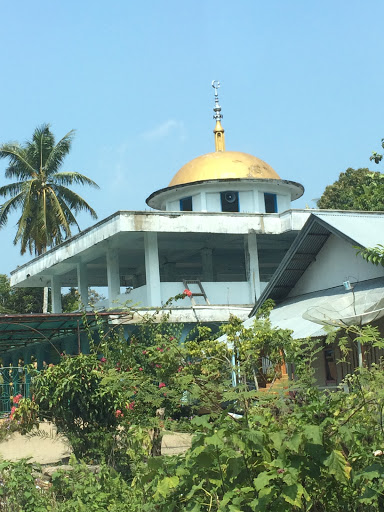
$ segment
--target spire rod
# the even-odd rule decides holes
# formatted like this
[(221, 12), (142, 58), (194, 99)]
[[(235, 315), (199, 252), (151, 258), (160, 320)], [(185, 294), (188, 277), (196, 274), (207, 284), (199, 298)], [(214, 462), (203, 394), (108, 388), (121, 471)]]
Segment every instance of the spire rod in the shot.
[(213, 118), (216, 120), (220, 120), (224, 117), (221, 113), (221, 106), (219, 105), (218, 90), (220, 87), (220, 82), (216, 80), (212, 80), (212, 86), (215, 90), (215, 101), (214, 114)]
[(213, 80), (211, 85), (215, 90), (215, 105), (213, 109), (214, 113), (213, 117), (216, 121), (216, 125), (214, 130), (215, 142), (215, 148), (216, 152), (225, 151), (224, 129), (221, 124), (221, 119), (224, 117), (221, 113), (221, 107), (219, 103), (218, 90), (220, 86), (220, 82), (216, 80)]

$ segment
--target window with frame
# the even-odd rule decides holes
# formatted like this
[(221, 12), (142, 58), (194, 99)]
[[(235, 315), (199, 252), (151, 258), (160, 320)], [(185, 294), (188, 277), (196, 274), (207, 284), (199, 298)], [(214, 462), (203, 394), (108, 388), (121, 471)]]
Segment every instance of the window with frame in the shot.
[(193, 211), (192, 202), (192, 196), (190, 196), (180, 199), (180, 211)]
[(276, 194), (268, 193), (264, 193), (265, 213), (277, 213), (278, 209), (277, 208), (277, 198)]

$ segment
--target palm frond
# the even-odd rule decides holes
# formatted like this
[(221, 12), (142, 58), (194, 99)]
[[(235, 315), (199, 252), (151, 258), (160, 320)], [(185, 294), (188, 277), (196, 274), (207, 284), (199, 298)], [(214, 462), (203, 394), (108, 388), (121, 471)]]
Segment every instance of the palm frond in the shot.
[(55, 238), (59, 237), (62, 242), (61, 230), (63, 230), (65, 234), (65, 238), (71, 235), (70, 224), (64, 210), (63, 211), (62, 202), (59, 198), (51, 188), (47, 188), (47, 192), (49, 199), (47, 202), (49, 203), (49, 229), (51, 236)]
[(66, 134), (56, 145), (51, 148), (51, 150), (44, 163), (44, 168), (47, 176), (51, 175), (51, 174), (56, 172), (61, 166), (66, 155), (69, 153), (74, 135), (76, 130), (72, 130)]
[(7, 197), (5, 196), (10, 195), (12, 196), (16, 195), (23, 190), (23, 187), (25, 182), (15, 182), (17, 183), (13, 183), (0, 187), (0, 196)]
[(55, 146), (55, 139), (53, 134), (50, 130), (50, 124), (43, 124), (35, 129), (31, 141), (27, 142), (26, 147), (29, 159), (36, 171), (41, 173), (50, 154), (52, 150)]
[(15, 177), (21, 180), (32, 177), (35, 172), (35, 169), (29, 160), (28, 155), (26, 149), (22, 147), (16, 143), (6, 143), (1, 145), (0, 146), (0, 158), (9, 158), (10, 163), (6, 169), (5, 174), (6, 178), (13, 178)]
[[(62, 198), (59, 198), (60, 203), (64, 213), (70, 226), (76, 226), (79, 231), (80, 231), (80, 227), (74, 215), (71, 210)], [(73, 235), (72, 234), (71, 232), (68, 236), (69, 236)]]
[(0, 187), (0, 196), (6, 197), (11, 196), (0, 208), (0, 228), (6, 224), (10, 212), (16, 209), (21, 210), (21, 215), (17, 222), (17, 231), (15, 236), (14, 243), (21, 242), (21, 253), (23, 254), (28, 250), (37, 254), (44, 252), (47, 248), (60, 242), (71, 235), (71, 226), (75, 226), (80, 229), (75, 217), (76, 213), (82, 210), (87, 211), (96, 220), (97, 214), (81, 196), (66, 187), (72, 185), (86, 185), (98, 188), (97, 184), (89, 178), (77, 172), (57, 172), (70, 149), (74, 134), (74, 129), (67, 133), (57, 144), (48, 124), (44, 124), (34, 130), (33, 137), (22, 146), (16, 143), (11, 143), (0, 145), (0, 158), (9, 158), (9, 164), (5, 171), (5, 176), (9, 178), (17, 178), (16, 182)]
[(56, 184), (65, 186), (75, 184), (84, 185), (88, 185), (99, 189), (100, 187), (92, 180), (86, 176), (81, 174), (77, 172), (62, 172), (53, 174), (49, 177), (49, 181)]
[(87, 211), (91, 214), (92, 218), (97, 219), (97, 215), (95, 211), (91, 207), (83, 198), (73, 191), (61, 185), (56, 185), (50, 184), (51, 188), (55, 191), (56, 195), (60, 196), (67, 204), (70, 208), (72, 210), (76, 213), (83, 210)]
[(23, 200), (24, 196), (23, 192), (21, 192), (15, 196), (11, 198), (2, 205), (0, 207), (0, 228), (6, 225), (8, 218), (9, 214), (14, 210), (19, 208), (23, 204)]

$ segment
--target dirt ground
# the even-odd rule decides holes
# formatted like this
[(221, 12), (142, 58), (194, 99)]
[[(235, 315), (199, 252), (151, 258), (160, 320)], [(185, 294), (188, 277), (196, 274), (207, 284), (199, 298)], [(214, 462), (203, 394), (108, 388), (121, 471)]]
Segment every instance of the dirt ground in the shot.
[[(45, 437), (37, 436), (27, 436), (16, 433), (6, 440), (0, 443), (0, 459), (15, 461), (24, 458), (30, 458), (31, 461), (43, 464), (51, 464), (59, 462), (68, 457), (71, 453), (70, 447), (65, 437), (57, 436), (55, 427), (49, 423), (41, 423), (39, 429), (47, 434)], [(168, 433), (164, 435), (162, 443), (162, 454), (167, 455), (171, 455), (185, 452), (191, 446), (191, 437), (189, 434), (177, 433)]]

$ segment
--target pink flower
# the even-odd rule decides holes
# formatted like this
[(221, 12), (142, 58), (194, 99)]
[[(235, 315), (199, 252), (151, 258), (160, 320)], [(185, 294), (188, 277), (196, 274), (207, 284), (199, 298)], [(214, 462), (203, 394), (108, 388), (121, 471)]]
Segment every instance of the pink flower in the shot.
[(161, 365), (157, 364), (156, 365), (155, 364), (156, 368), (161, 368)]
[(14, 404), (18, 404), (20, 400), (23, 397), (21, 396), (23, 395), (19, 394), (17, 395), (13, 398), (13, 402)]
[(104, 357), (102, 357), (100, 360), (101, 363), (104, 363), (108, 360)]
[(159, 388), (167, 387), (166, 386), (166, 384), (162, 382), (159, 383)]
[(192, 296), (192, 292), (190, 290), (186, 289), (185, 289), (183, 293), (184, 295), (190, 297)]
[(128, 408), (131, 410), (133, 410), (135, 405), (135, 401), (133, 401), (128, 404)]
[(116, 418), (123, 417), (122, 411), (118, 409), (119, 410), (116, 410), (115, 414)]
[(143, 350), (142, 353), (143, 355), (147, 355), (145, 354), (149, 353), (145, 350)]
[(139, 371), (143, 371), (143, 368), (141, 367), (140, 366)]

